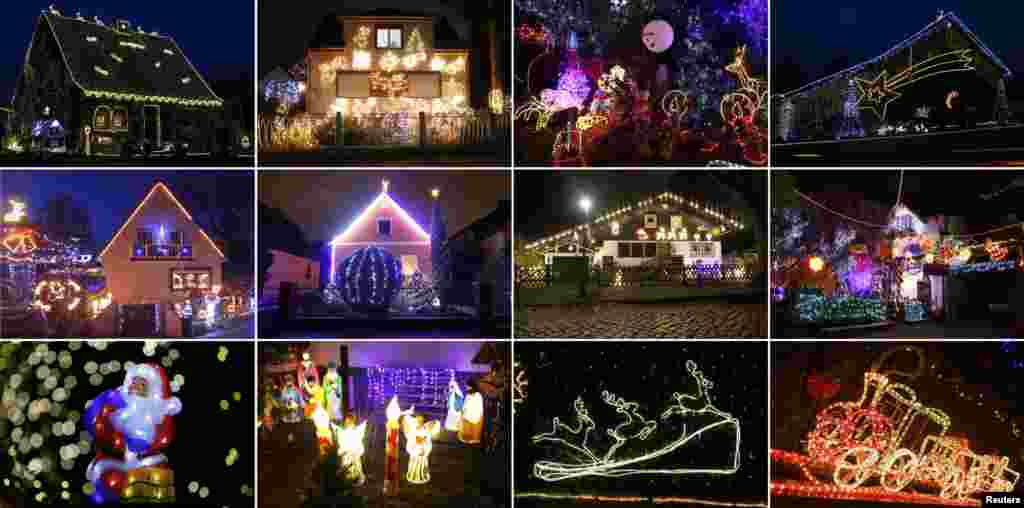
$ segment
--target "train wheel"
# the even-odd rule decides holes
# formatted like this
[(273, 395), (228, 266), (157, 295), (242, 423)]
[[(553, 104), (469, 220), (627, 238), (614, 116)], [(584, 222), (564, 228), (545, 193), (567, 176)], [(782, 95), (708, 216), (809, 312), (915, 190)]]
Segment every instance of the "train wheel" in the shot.
[(913, 480), (917, 472), (919, 462), (915, 454), (907, 449), (900, 449), (895, 452), (883, 463), (881, 477), (881, 483), (884, 488), (893, 492), (900, 491)]
[(837, 459), (833, 476), (834, 482), (842, 488), (853, 489), (863, 484), (871, 475), (873, 468), (878, 462), (880, 455), (876, 450), (866, 447), (856, 447), (848, 450)]

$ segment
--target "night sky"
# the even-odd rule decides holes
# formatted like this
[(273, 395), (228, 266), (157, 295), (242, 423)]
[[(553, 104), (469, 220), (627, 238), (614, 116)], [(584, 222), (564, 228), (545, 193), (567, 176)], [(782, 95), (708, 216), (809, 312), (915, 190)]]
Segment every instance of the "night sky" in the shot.
[[(75, 15), (78, 11), (87, 19), (97, 15), (109, 25), (114, 19), (126, 19), (149, 32), (154, 30), (174, 38), (185, 54), (207, 81), (232, 80), (241, 76), (252, 77), (255, 34), (255, 15), (252, 2), (248, 0), (181, 0), (171, 3), (122, 0), (106, 0), (92, 3), (53, 2), (64, 15)], [(0, 104), (9, 102), (24, 62), (24, 58), (39, 16), (49, 3), (29, 1), (4, 2), (4, 28), (0, 33)], [(278, 2), (282, 7), (298, 11), (291, 2)]]
[[(1024, 348), (1012, 342), (920, 342), (912, 344), (883, 343), (829, 342), (825, 343), (773, 343), (772, 348), (772, 447), (793, 451), (803, 451), (800, 442), (812, 428), (816, 411), (834, 402), (859, 400), (863, 384), (863, 375), (886, 351), (897, 350), (882, 364), (881, 371), (893, 370), (919, 375), (915, 377), (889, 374), (890, 379), (910, 386), (924, 405), (946, 412), (953, 420), (946, 435), (968, 437), (973, 451), (1009, 456), (1011, 468), (1017, 470), (1024, 466), (1024, 408), (1018, 405), (1019, 394), (1024, 387), (1020, 382), (1024, 358)], [(818, 390), (819, 400), (813, 400), (807, 381), (811, 374), (826, 382), (814, 386), (836, 385), (834, 395), (827, 398), (828, 390)], [(1012, 431), (1015, 420), (1018, 425), (1018, 432)], [(916, 450), (916, 445), (903, 445)]]
[[(965, 216), (970, 222), (982, 225), (990, 224), (1012, 213), (1018, 213), (1018, 220), (1022, 219), (1024, 180), (1019, 172), (1003, 170), (944, 170), (920, 171), (905, 171), (904, 176), (902, 201), (913, 211), (922, 217), (941, 214)], [(795, 176), (798, 189), (805, 193), (826, 192), (850, 193), (889, 206), (896, 204), (900, 171), (895, 169), (861, 171), (829, 170), (794, 171), (788, 174)], [(1011, 187), (994, 199), (985, 200), (980, 197), (1008, 187), (1014, 180), (1020, 180), (1016, 187)]]
[[(767, 351), (765, 342), (644, 343), (584, 342), (532, 342), (517, 344), (515, 353), (527, 380), (525, 401), (515, 409), (515, 483), (517, 492), (564, 492), (606, 495), (677, 496), (724, 500), (764, 501), (766, 497)], [(623, 422), (624, 418), (602, 401), (602, 392), (606, 390), (628, 401), (638, 402), (641, 416), (660, 422), (648, 439), (672, 441), (678, 427), (659, 417), (665, 409), (675, 404), (672, 393), (695, 394), (697, 385), (686, 369), (687, 360), (692, 360), (714, 386), (708, 390), (714, 406), (740, 420), (740, 468), (735, 474), (715, 475), (638, 475), (619, 478), (586, 477), (547, 482), (532, 475), (533, 465), (538, 460), (570, 460), (567, 454), (559, 455), (558, 449), (535, 445), (532, 436), (551, 431), (553, 417), (570, 426), (578, 425), (572, 403), (580, 396), (596, 426), (588, 438), (592, 451), (599, 456), (612, 445), (606, 432)], [(713, 459), (724, 457), (730, 465), (732, 443), (723, 450), (713, 434), (691, 441), (675, 452), (674, 466), (719, 467)], [(701, 424), (691, 420), (691, 430)]]
[[(39, 223), (48, 200), (66, 193), (71, 195), (75, 201), (86, 208), (91, 219), (96, 249), (102, 249), (157, 181), (164, 181), (202, 227), (207, 209), (246, 207), (254, 212), (253, 171), (144, 171), (138, 170), (78, 171), (35, 170), (30, 171), (3, 171), (0, 175), (0, 194), (6, 211), (8, 197), (16, 196), (28, 201), (29, 223)], [(241, 227), (231, 236), (251, 241), (253, 236), (251, 221), (248, 228)], [(217, 239), (226, 240), (208, 230)]]
[(413, 2), (406, 0), (345, 0), (341, 1), (311, 0), (302, 3), (302, 7), (297, 9), (293, 2), (274, 0), (258, 0), (259, 32), (264, 42), (272, 40), (273, 44), (261, 44), (259, 54), (259, 77), (279, 66), (286, 69), (303, 59), (307, 46), (319, 24), (326, 15), (342, 10), (370, 10), (380, 8), (400, 9), (404, 11), (414, 10), (429, 15), (444, 16), (463, 39), (469, 40), (469, 23), (460, 13), (468, 1), (462, 0), (420, 0)]
[(675, 192), (685, 196), (701, 195), (710, 203), (738, 212), (740, 206), (717, 182), (749, 188), (757, 202), (747, 205), (761, 210), (765, 208), (767, 179), (762, 172), (738, 171), (692, 171), (516, 171), (515, 231), (518, 239), (530, 241), (584, 222), (586, 218), (578, 203), (581, 196), (587, 195), (593, 202), (591, 216), (595, 217), (607, 210), (642, 200), (667, 191)]
[[(61, 418), (52, 419), (53, 410), (33, 422), (26, 420), (20, 429), (25, 437), (34, 433), (47, 434), (42, 447), (18, 458), (24, 463), (43, 454), (57, 455), (61, 447), (78, 442), (85, 427), (81, 416), (74, 419), (74, 437), (54, 436), (41, 430), (55, 421), (69, 419), (71, 410), (81, 414), (87, 401), (124, 382), (126, 362), (162, 364), (169, 381), (180, 375), (184, 382), (173, 395), (181, 400), (182, 410), (174, 419), (175, 439), (164, 452), (175, 475), (176, 504), (166, 506), (209, 507), (255, 507), (255, 497), (243, 493), (243, 486), (254, 490), (255, 428), (253, 424), (255, 361), (253, 343), (176, 342), (164, 343), (147, 355), (142, 341), (106, 342), (102, 351), (82, 341), (78, 341), (72, 350), (67, 342), (49, 342), (45, 346), (57, 356), (67, 350), (71, 360), (71, 366), (63, 369), (59, 361), (30, 363), (29, 357), (42, 343), (3, 344), (4, 368), (0, 368), (0, 382), (7, 387), (12, 375), (25, 368), (20, 391), (31, 391), (32, 399), (50, 396), (50, 392), (34, 393), (44, 385), (32, 373), (45, 365), (61, 387), (71, 386)], [(64, 471), (57, 459), (56, 476), (45, 478), (45, 490), (53, 506), (94, 506), (82, 496), (86, 468), (96, 452), (93, 445), (89, 452), (78, 456), (71, 471)], [(17, 489), (13, 477), (11, 487), (0, 485), (0, 505), (19, 497), (32, 498), (40, 491)], [(11, 458), (5, 452), (0, 459), (0, 475), (11, 477)], [(93, 386), (86, 366), (90, 361), (98, 365), (99, 385)], [(0, 432), (0, 443), (10, 446), (10, 433), (15, 427), (3, 425)], [(68, 481), (71, 500), (62, 502), (59, 498), (61, 481)], [(202, 498), (187, 487), (193, 482), (208, 489), (208, 497)], [(226, 460), (233, 447), (238, 457), (229, 465)], [(117, 371), (109, 372), (109, 363), (115, 360), (120, 364)], [(212, 378), (214, 372), (230, 372), (230, 375), (218, 375), (215, 383)], [(222, 362), (218, 357), (222, 347), (227, 349)], [(74, 377), (77, 383), (69, 385), (69, 377)]]
[(497, 208), (500, 200), (511, 200), (511, 180), (509, 171), (468, 171), (406, 170), (385, 172), (375, 171), (273, 171), (261, 170), (259, 176), (259, 199), (262, 204), (282, 210), (289, 219), (301, 228), (310, 243), (327, 242), (346, 228), (381, 193), (383, 179), (390, 180), (389, 195), (429, 233), (433, 206), (430, 189), (439, 188), (449, 236)]
[(808, 0), (779, 0), (771, 2), (772, 28), (771, 32), (772, 66), (771, 85), (774, 93), (786, 92), (818, 78), (875, 57), (933, 21), (939, 9), (954, 12), (1015, 74), (1024, 71), (1024, 48), (1019, 43), (1019, 19), (1024, 16), (1024, 2), (980, 2), (972, 0), (945, 0), (940, 2), (916, 0), (893, 1), (883, 0), (848, 0), (832, 1)]

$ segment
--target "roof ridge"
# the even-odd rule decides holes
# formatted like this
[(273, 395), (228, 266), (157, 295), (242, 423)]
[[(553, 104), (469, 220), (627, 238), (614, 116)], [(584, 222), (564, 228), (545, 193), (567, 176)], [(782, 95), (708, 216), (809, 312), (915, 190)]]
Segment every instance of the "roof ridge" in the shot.
[[(150, 37), (160, 38), (173, 40), (173, 36), (154, 31), (153, 32), (137, 31), (122, 32), (116, 29), (112, 26), (101, 22), (97, 22), (84, 17), (63, 15), (51, 12), (45, 12), (41, 15), (48, 16), (59, 17), (65, 19), (89, 24), (115, 33), (127, 35), (144, 35)], [(94, 19), (98, 19), (98, 17), (94, 17)]]
[(998, 57), (954, 12), (944, 12), (934, 20), (917, 32), (890, 47), (879, 55), (859, 63), (817, 79), (792, 90), (776, 94), (777, 97), (784, 98), (804, 92), (832, 79), (845, 74), (855, 72), (884, 58), (907, 44), (914, 42), (927, 35), (938, 24), (944, 20), (951, 20), (959, 26), (968, 37), (972, 41), (978, 46), (981, 51), (992, 59), (996, 66), (1001, 68), (1007, 76), (1012, 76), (1012, 71)]

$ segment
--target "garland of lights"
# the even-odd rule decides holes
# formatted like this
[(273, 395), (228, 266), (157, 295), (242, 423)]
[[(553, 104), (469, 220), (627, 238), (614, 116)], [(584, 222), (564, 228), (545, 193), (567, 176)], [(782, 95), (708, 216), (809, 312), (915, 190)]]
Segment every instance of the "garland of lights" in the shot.
[[(549, 482), (588, 476), (621, 477), (642, 474), (666, 474), (675, 475), (698, 474), (734, 474), (739, 468), (741, 439), (739, 420), (715, 407), (711, 401), (708, 391), (713, 385), (703, 374), (692, 360), (687, 360), (687, 370), (696, 382), (698, 387), (696, 395), (673, 393), (674, 404), (664, 411), (658, 420), (648, 420), (639, 413), (639, 404), (627, 401), (607, 391), (602, 393), (603, 401), (625, 417), (625, 421), (607, 432), (616, 441), (603, 456), (591, 449), (588, 440), (590, 432), (596, 428), (596, 422), (591, 418), (582, 398), (578, 397), (574, 403), (577, 424), (574, 428), (561, 423), (558, 417), (553, 418), (553, 431), (532, 436), (533, 443), (548, 442), (558, 444), (583, 455), (588, 459), (577, 463), (565, 463), (548, 460), (542, 460), (535, 463), (533, 469), (535, 476)], [(643, 463), (674, 452), (705, 433), (722, 426), (731, 426), (735, 434), (735, 446), (731, 451), (732, 465), (728, 467), (691, 467), (667, 469), (643, 469)], [(658, 423), (675, 416), (690, 417), (704, 415), (718, 416), (718, 420), (694, 430), (688, 430), (683, 422), (681, 436), (660, 449), (635, 457), (617, 458), (614, 454), (621, 446), (632, 440), (647, 440), (658, 427)], [(637, 426), (641, 427), (623, 436), (624, 429)], [(704, 405), (698, 409), (692, 409), (686, 405), (695, 403)], [(680, 428), (666, 425), (669, 432), (676, 431)]]
[(662, 206), (667, 206), (669, 202), (690, 207), (696, 212), (708, 215), (720, 221), (723, 226), (721, 231), (724, 235), (728, 231), (727, 226), (740, 230), (745, 229), (745, 225), (737, 220), (729, 218), (726, 214), (711, 208), (706, 204), (686, 199), (672, 192), (664, 192), (653, 197), (619, 209), (611, 211), (597, 217), (588, 224), (575, 227), (525, 245), (525, 248), (530, 249), (541, 247), (548, 243), (555, 242), (572, 235), (577, 231), (581, 231), (588, 227), (592, 227), (605, 222), (612, 222), (613, 226), (619, 216), (654, 205), (659, 201), (663, 201)]
[(371, 90), (386, 94), (390, 97), (397, 97), (407, 92), (409, 88), (409, 82), (405, 73), (401, 73), (385, 74), (377, 72), (369, 74)]
[(86, 97), (132, 102), (138, 102), (168, 104), (187, 106), (217, 108), (223, 107), (223, 101), (219, 100), (199, 99), (190, 99), (177, 97), (157, 96), (129, 93), (106, 91), (91, 90), (85, 89), (84, 93)]

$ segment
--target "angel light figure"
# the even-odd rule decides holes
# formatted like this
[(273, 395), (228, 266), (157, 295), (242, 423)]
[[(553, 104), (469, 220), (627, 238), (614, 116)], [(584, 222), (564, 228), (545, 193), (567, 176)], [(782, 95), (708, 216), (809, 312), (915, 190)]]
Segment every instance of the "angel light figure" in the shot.
[(440, 432), (440, 422), (435, 420), (425, 423), (422, 415), (407, 419), (409, 423), (405, 426), (406, 440), (407, 444), (406, 449), (410, 458), (406, 478), (411, 483), (422, 484), (430, 482), (430, 476), (428, 459), (432, 448), (432, 439)]
[(483, 421), (483, 399), (480, 392), (474, 392), (466, 395), (462, 411), (461, 423), (458, 436), (460, 441), (466, 444), (476, 444), (480, 443), (482, 433)]
[(338, 453), (341, 460), (340, 466), (343, 470), (343, 474), (357, 486), (365, 483), (366, 479), (362, 465), (362, 456), (365, 452), (364, 439), (367, 425), (366, 420), (356, 426), (356, 417), (349, 415), (344, 418), (342, 426), (335, 427), (337, 435)]
[(464, 395), (454, 377), (453, 372), (449, 383), (448, 406), (448, 411), (445, 423), (445, 428), (450, 431), (457, 432), (461, 429), (462, 410), (464, 399)]

